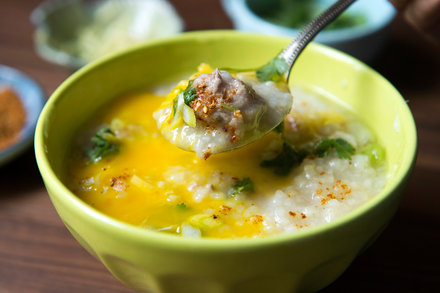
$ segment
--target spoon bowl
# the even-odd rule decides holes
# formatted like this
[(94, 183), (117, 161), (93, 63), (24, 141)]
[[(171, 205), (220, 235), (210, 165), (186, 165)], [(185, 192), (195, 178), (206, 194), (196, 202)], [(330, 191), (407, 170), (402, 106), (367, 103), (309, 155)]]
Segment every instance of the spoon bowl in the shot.
[[(226, 71), (216, 70), (207, 74), (202, 74), (194, 79), (178, 83), (189, 83), (184, 91), (179, 86), (171, 91), (171, 100), (161, 106), (154, 114), (158, 127), (164, 137), (174, 145), (184, 150), (195, 152), (201, 158), (206, 159), (211, 155), (233, 150), (246, 145), (258, 139), (278, 126), (291, 109), (293, 100), (285, 83), (279, 85), (271, 81), (260, 83), (252, 73), (239, 73), (235, 78)], [(188, 105), (184, 103), (186, 92), (191, 89), (198, 97)], [(193, 114), (193, 119), (187, 118)], [(200, 71), (194, 75), (202, 73)]]

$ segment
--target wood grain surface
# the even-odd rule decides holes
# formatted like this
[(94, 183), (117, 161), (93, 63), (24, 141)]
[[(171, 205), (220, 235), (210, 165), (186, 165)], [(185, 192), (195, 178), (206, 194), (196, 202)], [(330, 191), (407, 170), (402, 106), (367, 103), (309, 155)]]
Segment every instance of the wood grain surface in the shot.
[[(357, 258), (344, 275), (322, 292), (438, 292), (440, 285), (440, 194), (438, 185), (440, 181), (440, 50), (428, 44), (399, 17), (394, 22), (392, 32), (385, 48), (371, 65), (393, 83), (406, 99), (414, 115), (418, 130), (419, 152), (417, 162), (403, 201), (392, 222), (371, 248)], [(44, 187), (35, 162), (33, 150), (29, 149), (26, 153), (7, 165), (0, 168), (0, 293), (73, 292), (132, 292), (112, 276), (103, 265), (93, 258), (73, 239), (56, 214)], [(0, 0), (0, 63), (21, 70), (39, 82), (49, 96), (59, 84), (71, 74), (69, 70), (47, 63), (35, 54), (32, 38), (33, 28), (29, 18), (30, 12), (41, 2), (34, 0)], [(232, 24), (224, 13), (218, 0), (173, 0), (172, 2), (185, 21), (187, 30), (195, 30), (232, 28)]]

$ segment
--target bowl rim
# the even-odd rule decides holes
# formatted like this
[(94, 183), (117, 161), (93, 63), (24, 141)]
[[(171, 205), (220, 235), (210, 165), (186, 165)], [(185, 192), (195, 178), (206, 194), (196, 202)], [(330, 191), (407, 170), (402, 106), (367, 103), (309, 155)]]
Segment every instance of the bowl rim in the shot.
[(314, 43), (308, 44), (311, 49), (356, 66), (357, 68), (362, 67), (397, 92), (392, 99), (399, 99), (402, 106), (402, 110), (409, 121), (407, 152), (401, 163), (399, 171), (390, 179), (384, 190), (362, 205), (345, 215), (329, 223), (322, 224), (299, 232), (286, 233), (260, 238), (221, 239), (217, 238), (192, 238), (152, 231), (125, 223), (111, 217), (93, 208), (84, 202), (66, 187), (52, 168), (45, 150), (45, 130), (50, 117), (55, 110), (62, 93), (70, 87), (75, 85), (81, 76), (86, 75), (116, 59), (122, 58), (135, 52), (153, 47), (168, 45), (181, 41), (222, 40), (226, 38), (235, 39), (247, 38), (255, 40), (264, 38), (286, 42), (290, 38), (280, 37), (272, 37), (260, 34), (239, 32), (231, 30), (210, 30), (183, 33), (169, 38), (153, 41), (127, 49), (93, 62), (80, 69), (68, 78), (56, 89), (45, 106), (38, 121), (35, 136), (35, 151), (38, 167), (46, 185), (50, 186), (52, 191), (50, 195), (69, 207), (71, 211), (80, 216), (89, 224), (105, 233), (111, 233), (128, 241), (152, 247), (164, 248), (179, 251), (191, 249), (198, 252), (234, 250), (262, 249), (275, 245), (283, 245), (289, 242), (301, 242), (335, 230), (368, 213), (385, 200), (397, 189), (403, 184), (414, 166), (417, 148), (417, 137), (414, 119), (407, 104), (401, 95), (388, 80), (368, 66), (344, 53), (324, 45)]
[[(364, 37), (373, 33), (387, 26), (393, 19), (396, 13), (391, 4), (380, 0), (377, 4), (385, 8), (385, 16), (376, 22), (367, 21), (367, 25), (321, 31), (316, 37), (316, 41), (328, 44), (333, 44), (350, 40)], [(288, 35), (298, 35), (302, 28), (293, 28), (280, 25), (266, 20), (253, 11), (247, 4), (247, 0), (221, 0), (224, 8), (233, 21), (239, 23), (238, 19), (246, 19), (252, 26), (260, 28), (260, 31), (266, 31), (279, 34)]]

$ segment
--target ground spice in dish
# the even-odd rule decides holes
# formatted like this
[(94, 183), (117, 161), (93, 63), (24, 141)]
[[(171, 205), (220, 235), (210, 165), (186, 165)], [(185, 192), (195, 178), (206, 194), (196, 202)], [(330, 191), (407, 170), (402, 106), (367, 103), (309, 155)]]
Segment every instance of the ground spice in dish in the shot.
[(26, 112), (22, 103), (20, 99), (16, 93), (9, 87), (2, 87), (0, 90), (0, 150), (4, 149), (8, 147), (18, 140), (20, 132), (25, 123), (26, 119)]
[(249, 220), (251, 223), (256, 225), (259, 224), (263, 223), (264, 219), (261, 215), (253, 215), (255, 216), (251, 216), (249, 219)]

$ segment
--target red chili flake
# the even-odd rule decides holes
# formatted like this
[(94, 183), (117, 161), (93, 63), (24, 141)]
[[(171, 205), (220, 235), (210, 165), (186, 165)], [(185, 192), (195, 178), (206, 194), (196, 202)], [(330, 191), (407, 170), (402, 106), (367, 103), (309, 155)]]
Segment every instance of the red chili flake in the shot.
[(203, 159), (206, 160), (211, 156), (211, 152), (207, 152), (203, 154)]
[(252, 224), (259, 224), (263, 222), (264, 220), (264, 218), (260, 215), (255, 215), (251, 217), (250, 216), (250, 220)]
[(116, 177), (112, 177), (110, 184), (110, 186), (114, 189), (118, 191), (122, 191), (126, 190), (127, 186), (126, 187), (126, 182), (122, 180), (126, 179), (126, 178), (123, 174), (122, 176)]
[(231, 207), (225, 205), (221, 205), (219, 209), (219, 212), (223, 214), (223, 215), (227, 215), (232, 209)]

